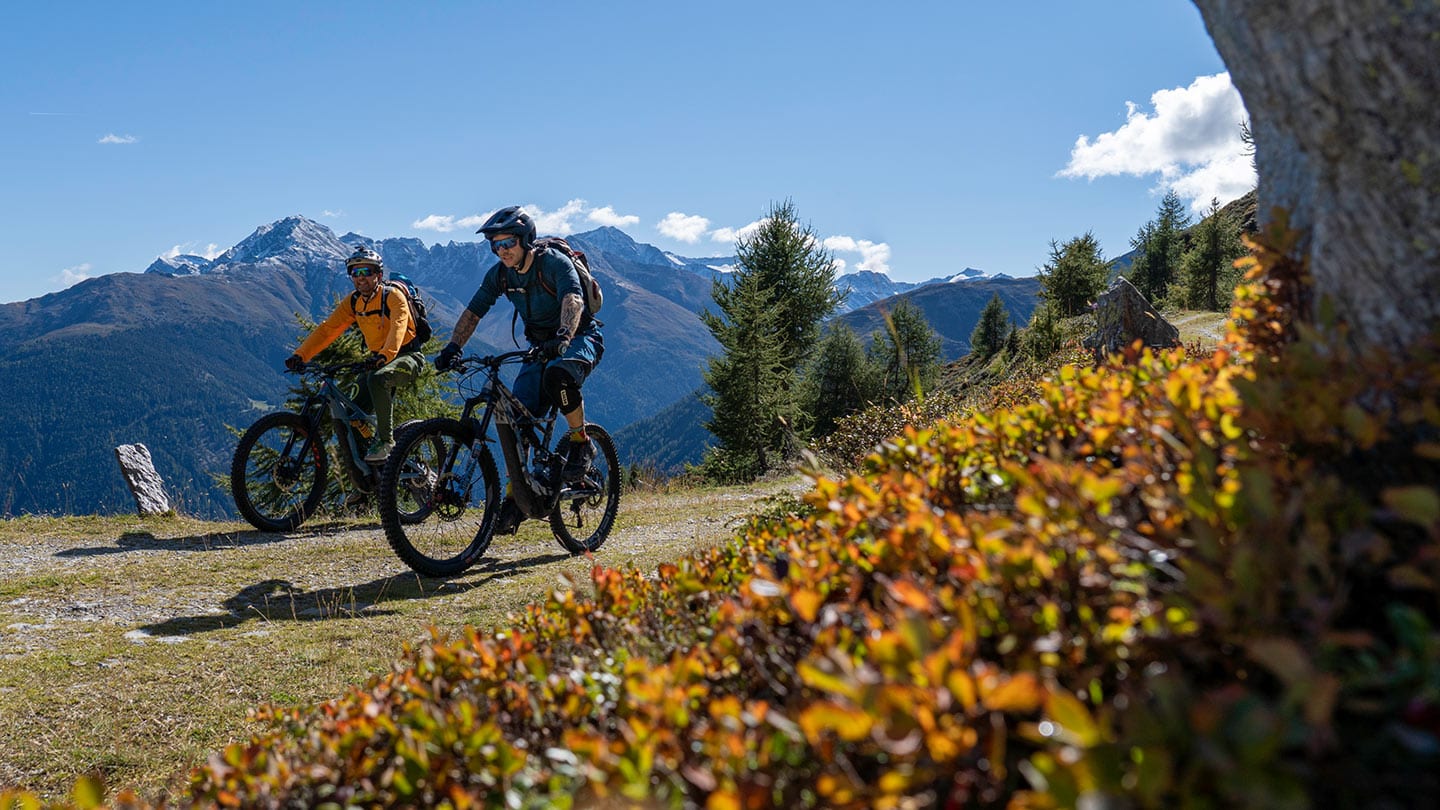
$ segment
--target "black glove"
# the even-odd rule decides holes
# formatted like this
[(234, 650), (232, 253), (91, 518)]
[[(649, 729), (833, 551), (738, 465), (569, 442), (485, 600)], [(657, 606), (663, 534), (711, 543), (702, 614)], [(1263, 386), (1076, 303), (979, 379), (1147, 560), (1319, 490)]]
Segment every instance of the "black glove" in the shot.
[(385, 356), (382, 353), (376, 352), (371, 354), (370, 358), (368, 359), (367, 364), (370, 369), (378, 369), (382, 367), (388, 362)]
[(557, 336), (542, 343), (540, 347), (542, 356), (547, 359), (553, 359), (561, 356), (569, 349), (570, 341), (568, 337), (561, 336)]
[(461, 347), (453, 341), (448, 343), (439, 353), (434, 360), (434, 365), (437, 370), (442, 371), (450, 370), (461, 352)]
[(284, 365), (287, 370), (294, 373), (300, 373), (305, 368), (305, 363), (298, 354), (293, 354), (284, 361)]

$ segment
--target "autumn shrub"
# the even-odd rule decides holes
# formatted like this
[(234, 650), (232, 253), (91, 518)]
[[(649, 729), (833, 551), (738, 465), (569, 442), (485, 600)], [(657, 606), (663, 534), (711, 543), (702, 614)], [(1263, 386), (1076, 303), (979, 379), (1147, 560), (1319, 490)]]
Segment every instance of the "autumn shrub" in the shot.
[(535, 807), (942, 808), (1432, 806), (1440, 745), (1437, 577), (1440, 560), (1440, 339), (1401, 355), (1359, 354), (1314, 305), (1293, 235), (1281, 228), (1254, 243), (1225, 342), (1205, 355), (1132, 350), (1104, 365), (1068, 364), (1006, 405), (945, 423), (909, 421), (842, 480), (818, 478), (802, 509), (755, 519), (729, 543), (648, 573), (595, 567), (588, 590), (562, 587), (497, 633), (472, 629), (411, 648), (387, 675), (315, 709), (264, 709), (273, 730), (218, 753), (192, 776), (193, 801), (210, 805)]

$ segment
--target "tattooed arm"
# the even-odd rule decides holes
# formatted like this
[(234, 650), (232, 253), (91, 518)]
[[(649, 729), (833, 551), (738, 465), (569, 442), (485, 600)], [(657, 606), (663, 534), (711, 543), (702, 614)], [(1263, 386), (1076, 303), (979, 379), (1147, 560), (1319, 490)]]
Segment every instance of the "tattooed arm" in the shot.
[(479, 322), (480, 318), (467, 308), (459, 316), (453, 329), (450, 340), (458, 346), (463, 346), (471, 336)]
[[(571, 293), (565, 295), (561, 300), (560, 321), (559, 330), (572, 337), (576, 334), (580, 325), (584, 305), (581, 296)], [(460, 327), (457, 323), (457, 332)]]

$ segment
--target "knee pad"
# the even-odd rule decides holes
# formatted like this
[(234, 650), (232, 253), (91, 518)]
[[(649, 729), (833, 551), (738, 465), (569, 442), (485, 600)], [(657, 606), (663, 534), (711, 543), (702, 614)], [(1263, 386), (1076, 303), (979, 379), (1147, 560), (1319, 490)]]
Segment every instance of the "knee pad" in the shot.
[(581, 406), (582, 402), (579, 385), (569, 371), (560, 366), (553, 365), (545, 369), (542, 379), (542, 387), (549, 401), (557, 406), (561, 414), (569, 414)]

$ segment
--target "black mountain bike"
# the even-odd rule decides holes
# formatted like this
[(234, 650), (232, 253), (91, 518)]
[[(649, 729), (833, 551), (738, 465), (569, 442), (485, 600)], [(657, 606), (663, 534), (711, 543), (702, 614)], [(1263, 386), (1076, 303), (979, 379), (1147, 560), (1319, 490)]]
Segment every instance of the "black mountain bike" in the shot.
[[(602, 427), (587, 422), (586, 431), (597, 452), (580, 483), (561, 483), (562, 453), (550, 449), (557, 418), (553, 409), (543, 417), (533, 416), (499, 377), (503, 366), (536, 359), (535, 348), (482, 357), (464, 356), (454, 365), (464, 406), (461, 418), (434, 418), (415, 423), (397, 433), (396, 446), (380, 475), (378, 508), (389, 543), (400, 558), (415, 571), (430, 577), (456, 576), (479, 560), (491, 544), (502, 497), (501, 484), (488, 433), (492, 422), (510, 483), (510, 495), (524, 516), (548, 519), (552, 532), (562, 547), (574, 555), (599, 550), (613, 526), (620, 500), (620, 467), (612, 438)], [(571, 441), (562, 431), (558, 442)]]
[[(299, 374), (316, 376), (321, 383), (296, 412), (282, 411), (263, 415), (240, 437), (231, 466), (231, 489), (238, 510), (252, 526), (263, 531), (281, 532), (295, 529), (316, 512), (324, 496), (328, 484), (329, 454), (326, 448), (327, 430), (338, 443), (338, 456), (352, 490), (369, 495), (377, 491), (380, 462), (366, 462), (364, 457), (369, 439), (374, 436), (375, 417), (358, 406), (335, 379), (337, 375), (354, 375), (369, 368), (366, 363), (344, 363), (331, 365), (307, 365)], [(418, 521), (425, 517), (420, 510), (397, 516), (402, 521)]]

